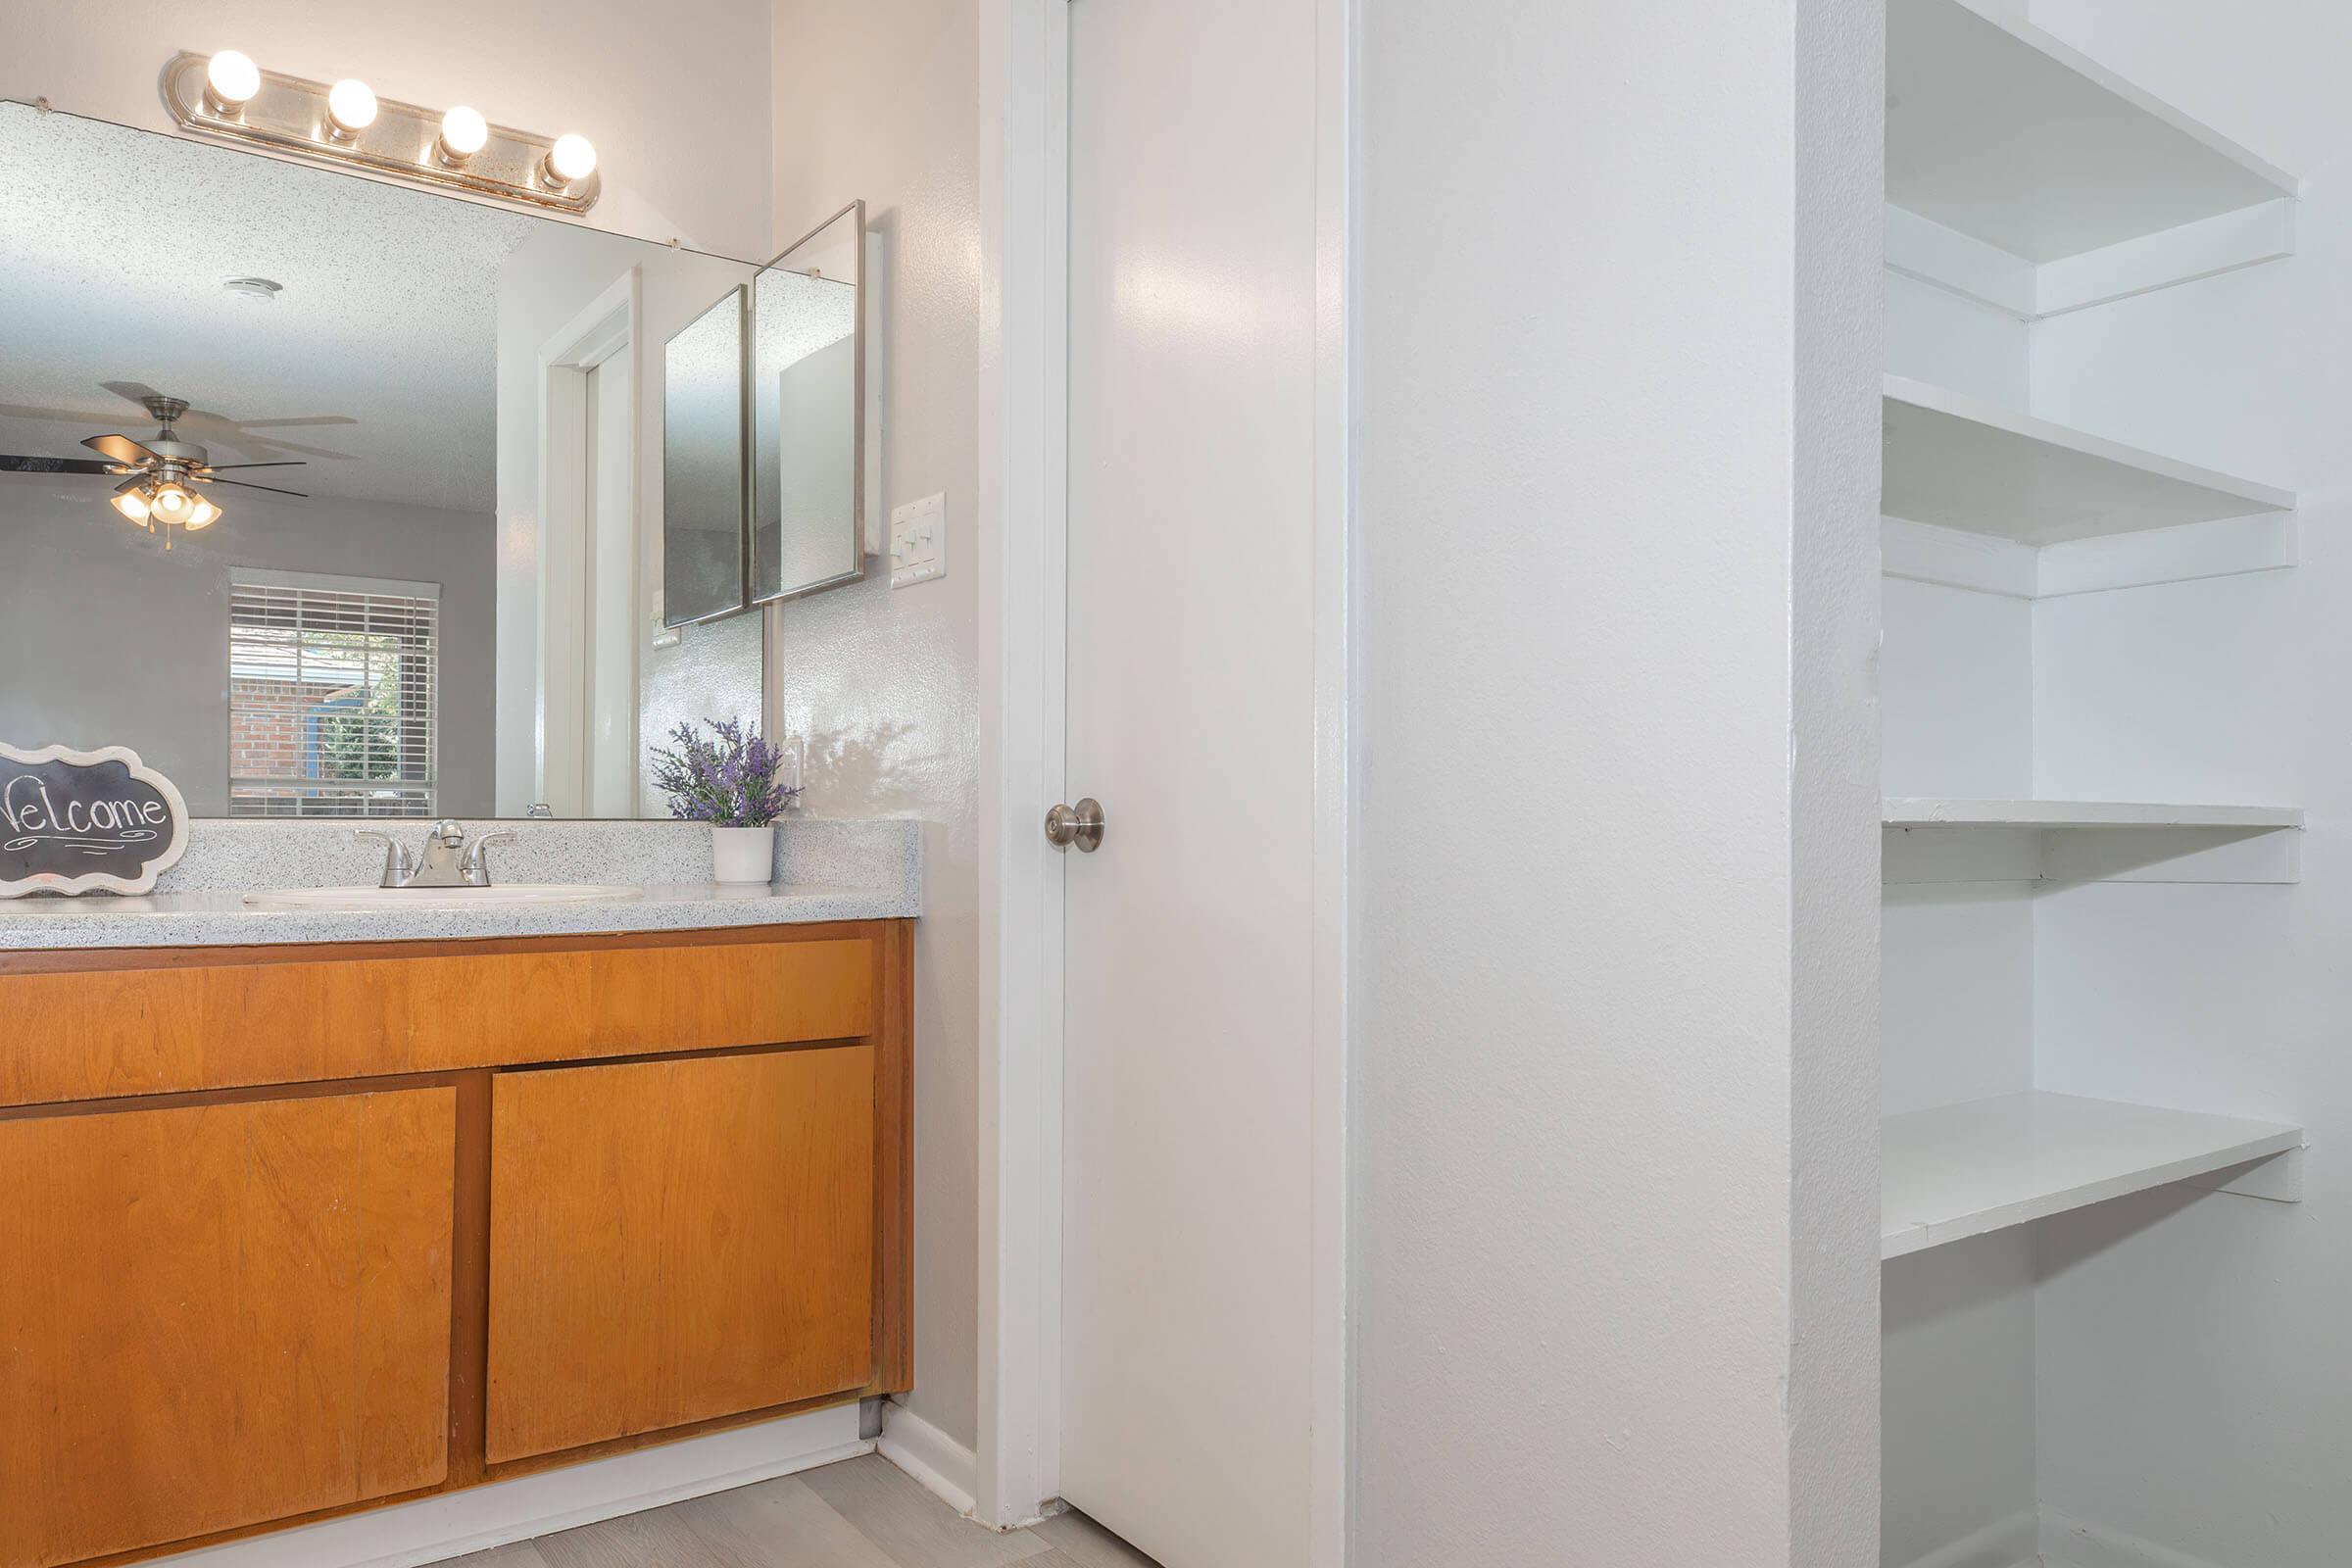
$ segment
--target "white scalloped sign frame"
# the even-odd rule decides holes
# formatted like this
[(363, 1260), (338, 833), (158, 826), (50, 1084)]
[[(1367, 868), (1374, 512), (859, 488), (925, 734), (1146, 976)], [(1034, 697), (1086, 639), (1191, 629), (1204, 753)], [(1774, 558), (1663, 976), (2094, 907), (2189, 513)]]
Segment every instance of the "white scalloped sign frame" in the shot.
[[(158, 875), (177, 862), (186, 850), (188, 814), (182, 795), (168, 777), (145, 766), (135, 751), (118, 746), (83, 752), (56, 744), (28, 752), (0, 741), (0, 899), (42, 893), (76, 895), (91, 893), (143, 894), (152, 890)], [(29, 869), (26, 863), (35, 853), (71, 861), (82, 858), (113, 863), (86, 869)], [(110, 764), (121, 764), (125, 772), (115, 779), (91, 777), (89, 793), (70, 792), (63, 774), (76, 770), (103, 776)], [(145, 786), (152, 800), (122, 786), (132, 782)]]

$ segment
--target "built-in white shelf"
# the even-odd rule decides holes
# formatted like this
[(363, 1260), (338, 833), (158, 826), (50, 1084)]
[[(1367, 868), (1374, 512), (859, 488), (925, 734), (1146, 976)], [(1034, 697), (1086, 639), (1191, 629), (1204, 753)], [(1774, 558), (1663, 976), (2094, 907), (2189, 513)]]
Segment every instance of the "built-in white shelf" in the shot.
[(2196, 805), (2000, 799), (1890, 798), (1883, 801), (1883, 823), (1889, 828), (1969, 827), (2078, 828), (2113, 827), (2272, 830), (2302, 827), (2305, 817), (2300, 808), (2263, 806)]
[(2297, 178), (1988, 0), (1888, 0), (1886, 46), (1886, 192), (1888, 203), (2034, 265), (2072, 258), (2299, 194)]
[(1881, 512), (1886, 515), (2042, 546), (2108, 535), (2294, 510), (2293, 492), (2146, 452), (1931, 384), (1891, 374), (1884, 378), (1885, 464)]
[[(2200, 1177), (2300, 1149), (2306, 1136), (2295, 1126), (2050, 1093), (2030, 1092), (1891, 1116), (1883, 1121), (1882, 1257), (1892, 1258), (2160, 1186)], [(2290, 1200), (2300, 1191), (2275, 1185), (2245, 1189), (2258, 1196)]]

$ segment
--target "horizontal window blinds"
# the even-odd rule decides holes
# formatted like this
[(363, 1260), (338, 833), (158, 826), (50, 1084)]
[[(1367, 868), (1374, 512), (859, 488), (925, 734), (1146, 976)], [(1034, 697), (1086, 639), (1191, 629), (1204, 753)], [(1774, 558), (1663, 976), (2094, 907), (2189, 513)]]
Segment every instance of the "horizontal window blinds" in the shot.
[(438, 598), (428, 587), (339, 578), (309, 583), (284, 572), (231, 576), (229, 623), (229, 797), (232, 815), (333, 816), (434, 815), (435, 808)]

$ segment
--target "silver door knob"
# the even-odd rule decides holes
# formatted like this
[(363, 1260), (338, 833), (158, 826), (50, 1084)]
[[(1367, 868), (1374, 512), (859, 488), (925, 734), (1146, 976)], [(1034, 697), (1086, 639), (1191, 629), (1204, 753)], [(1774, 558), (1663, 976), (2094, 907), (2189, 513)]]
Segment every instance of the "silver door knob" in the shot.
[(1083, 798), (1074, 805), (1059, 804), (1049, 809), (1045, 819), (1045, 832), (1049, 842), (1063, 849), (1074, 844), (1082, 852), (1091, 853), (1100, 847), (1104, 833), (1104, 818), (1100, 803), (1091, 798)]

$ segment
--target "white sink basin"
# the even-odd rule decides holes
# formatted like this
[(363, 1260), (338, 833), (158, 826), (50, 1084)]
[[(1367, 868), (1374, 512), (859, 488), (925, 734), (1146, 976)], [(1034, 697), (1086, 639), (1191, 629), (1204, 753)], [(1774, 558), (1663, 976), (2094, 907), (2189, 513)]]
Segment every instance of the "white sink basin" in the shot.
[(329, 887), (266, 890), (245, 894), (243, 903), (258, 907), (366, 910), (430, 908), (466, 908), (637, 899), (643, 896), (643, 887), (628, 885), (567, 884), (506, 884), (487, 887), (432, 888)]

